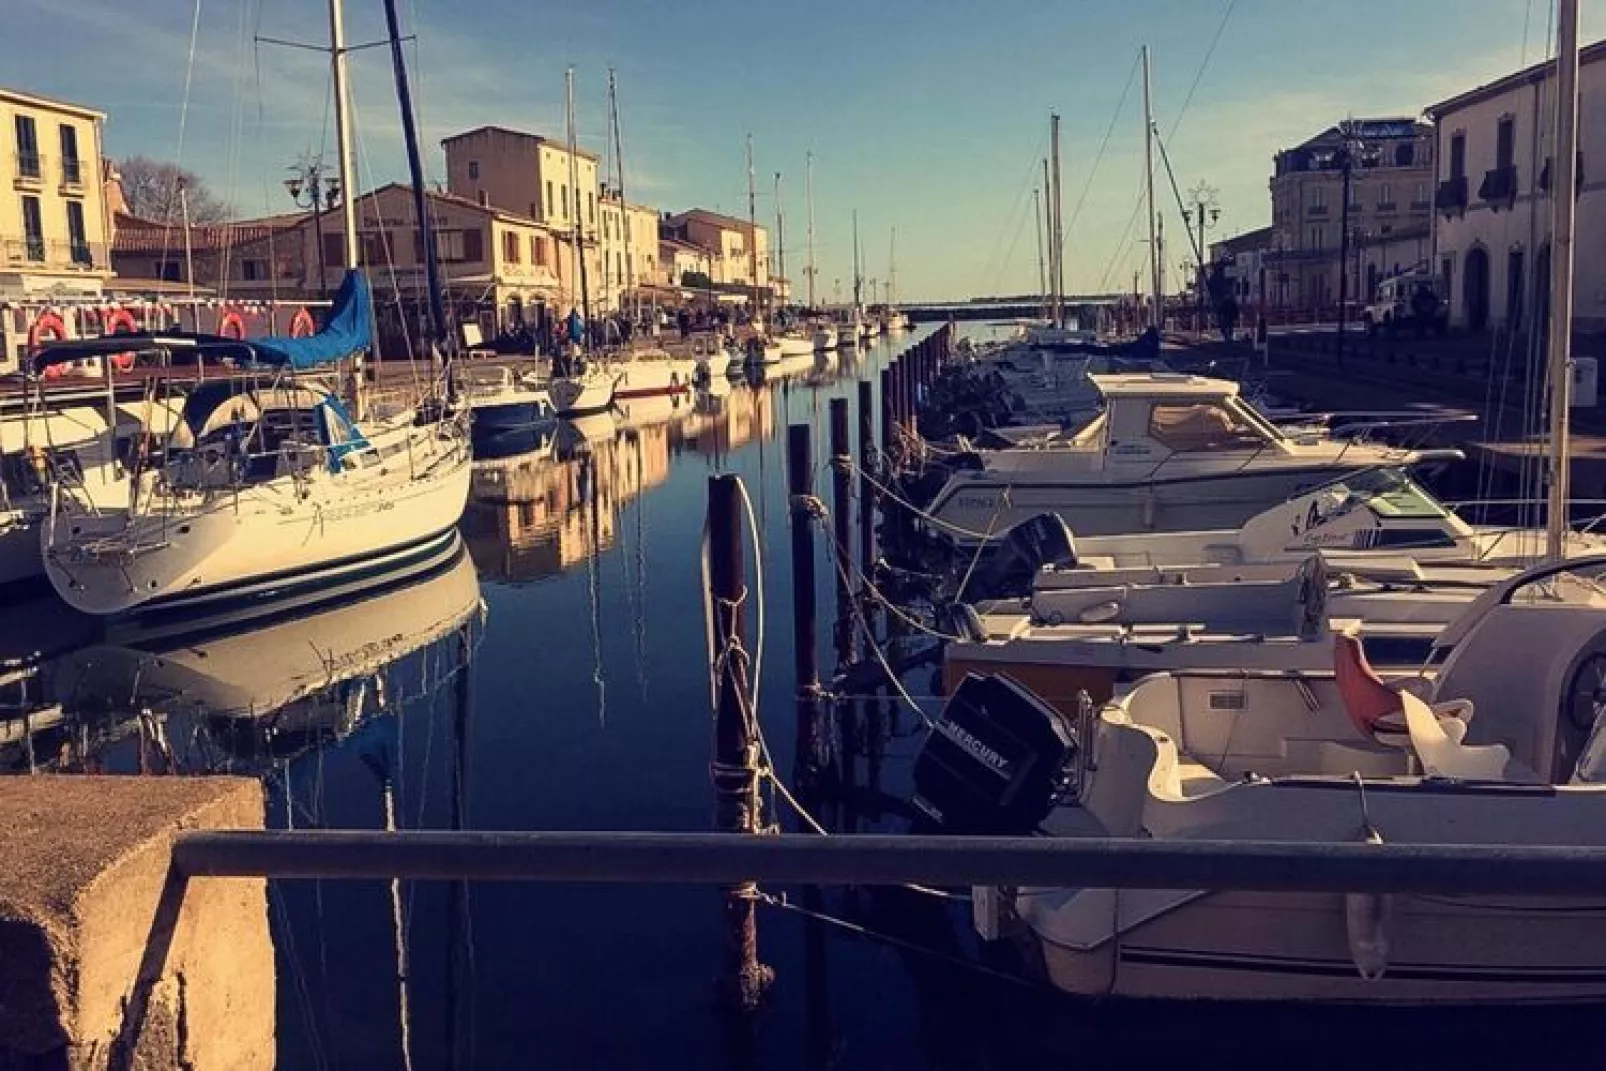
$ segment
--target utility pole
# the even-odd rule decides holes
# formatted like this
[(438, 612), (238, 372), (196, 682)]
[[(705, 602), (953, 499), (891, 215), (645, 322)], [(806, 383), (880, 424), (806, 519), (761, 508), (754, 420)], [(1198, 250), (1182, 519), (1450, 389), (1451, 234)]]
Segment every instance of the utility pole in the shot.
[(1141, 47), (1141, 56), (1144, 108), (1145, 156), (1145, 186), (1151, 259), (1152, 298), (1153, 302), (1151, 324), (1157, 331), (1163, 328), (1163, 290), (1161, 236), (1155, 201), (1153, 152), (1154, 128), (1150, 60), (1149, 48), (1146, 44)]

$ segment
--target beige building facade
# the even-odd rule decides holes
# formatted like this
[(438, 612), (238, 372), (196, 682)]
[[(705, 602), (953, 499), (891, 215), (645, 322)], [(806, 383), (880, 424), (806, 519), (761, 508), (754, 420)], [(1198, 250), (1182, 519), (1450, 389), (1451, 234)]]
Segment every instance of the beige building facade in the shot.
[[(1448, 287), (1451, 326), (1473, 331), (1500, 329), (1519, 331), (1541, 321), (1548, 305), (1553, 190), (1561, 184), (1554, 164), (1555, 66), (1547, 61), (1430, 106), (1426, 112), (1437, 122), (1438, 162), (1435, 188), (1434, 265)], [(1575, 261), (1574, 330), (1606, 331), (1606, 248), (1596, 239), (1606, 231), (1606, 163), (1598, 153), (1606, 143), (1606, 44), (1606, 40), (1584, 48), (1580, 56)]]
[(659, 261), (658, 212), (653, 208), (626, 202), (612, 189), (602, 187), (600, 254), (603, 308), (619, 308), (628, 295), (661, 283)]
[(102, 139), (103, 113), (83, 106), (0, 88), (0, 136), (8, 141), (0, 158), (0, 296), (14, 300), (98, 296), (111, 272), (109, 240), (110, 220), (106, 207)]
[[(1341, 271), (1346, 277), (1349, 302), (1364, 303), (1382, 278), (1428, 264), (1431, 252), (1434, 139), (1432, 127), (1413, 118), (1354, 119), (1330, 128), (1301, 145), (1276, 154), (1271, 181), (1272, 231), (1266, 262), (1269, 270), (1267, 302), (1271, 308), (1333, 309), (1339, 300)], [(1344, 241), (1344, 151), (1348, 145), (1351, 159), (1348, 214), (1349, 242)]]
[(752, 227), (748, 222), (705, 209), (694, 209), (666, 217), (662, 226), (665, 236), (705, 250), (709, 253), (709, 272), (714, 283), (727, 286), (759, 289), (761, 302), (771, 285), (769, 268), (770, 250), (768, 233), (762, 226)]

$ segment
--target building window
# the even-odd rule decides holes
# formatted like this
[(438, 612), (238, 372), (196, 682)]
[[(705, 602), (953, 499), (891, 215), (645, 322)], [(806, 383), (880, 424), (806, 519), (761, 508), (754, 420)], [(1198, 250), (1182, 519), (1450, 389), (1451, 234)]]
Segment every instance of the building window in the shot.
[(477, 196), (478, 204), (482, 207), (488, 207), (488, 194), (482, 189), (477, 191)]
[(267, 266), (265, 261), (254, 259), (243, 259), (241, 263), (242, 279), (246, 281), (260, 281), (267, 279)]
[(568, 219), (570, 210), (567, 185), (564, 184), (559, 186), (561, 197), (562, 213), (563, 219)]
[(182, 282), (182, 266), (178, 260), (164, 260), (156, 262), (154, 266), (154, 272), (157, 277), (165, 281), (176, 282)]
[(1454, 254), (1441, 257), (1441, 279), (1444, 286), (1444, 294), (1453, 296)]
[(82, 266), (93, 266), (93, 260), (88, 242), (83, 203), (76, 200), (69, 200), (66, 205), (68, 230), (70, 246), (70, 255), (72, 263)]
[(541, 237), (537, 235), (531, 235), (529, 240), (530, 254), (530, 261), (533, 266), (544, 267), (548, 266), (545, 244)]
[(1499, 120), (1497, 126), (1497, 141), (1496, 164), (1497, 169), (1505, 169), (1514, 166), (1515, 132), (1515, 123), (1513, 117), (1504, 117)]
[(345, 265), (345, 245), (343, 235), (338, 233), (323, 235), (322, 261), (323, 267), (340, 267)]
[(529, 207), (529, 216), (533, 219), (539, 219), (540, 215), (539, 210), (539, 205), (535, 202), (530, 202)]
[(484, 261), (483, 237), (482, 232), (478, 230), (460, 231), (460, 238), (461, 260), (468, 262), (480, 262)]
[(1465, 177), (1466, 151), (1466, 140), (1464, 132), (1452, 135), (1450, 146), (1450, 179), (1461, 179)]
[(78, 149), (76, 128), (69, 124), (60, 124), (59, 135), (62, 159), (61, 163), (63, 184), (73, 186), (82, 185), (82, 169)]
[(15, 116), (14, 123), (18, 172), (21, 177), (35, 179), (42, 178), (42, 161), (38, 149), (36, 125), (32, 117), (20, 114)]
[(1522, 321), (1523, 305), (1523, 285), (1524, 255), (1522, 249), (1513, 249), (1508, 254), (1506, 307), (1507, 328), (1513, 330), (1519, 329)]
[(1324, 228), (1318, 226), (1311, 228), (1310, 237), (1310, 244), (1309, 248), (1316, 250), (1325, 249), (1324, 238)]
[(503, 259), (510, 264), (521, 264), (521, 243), (519, 239), (519, 235), (511, 231), (503, 232)]
[(1415, 209), (1425, 209), (1430, 207), (1427, 192), (1427, 187), (1425, 183), (1420, 182), (1415, 185), (1412, 206)]
[[(549, 179), (545, 184), (545, 197), (546, 213), (552, 215), (557, 215), (553, 193), (553, 184)], [(538, 215), (537, 218), (546, 218), (542, 215)]]
[(1395, 147), (1395, 165), (1401, 167), (1408, 167), (1413, 166), (1415, 159), (1415, 145), (1411, 142), (1404, 142)]
[(25, 245), (25, 256), (28, 261), (41, 262), (45, 261), (45, 243), (41, 209), (39, 198), (34, 196), (23, 196), (21, 200)]
[(480, 175), (479, 168), (479, 162), (476, 160), (469, 160), (467, 167), (469, 180), (478, 180)]
[(594, 226), (596, 218), (595, 207), (595, 197), (594, 193), (588, 191), (587, 196), (587, 222)]
[(1325, 188), (1317, 184), (1311, 191), (1311, 203), (1312, 207), (1319, 208), (1325, 207)]

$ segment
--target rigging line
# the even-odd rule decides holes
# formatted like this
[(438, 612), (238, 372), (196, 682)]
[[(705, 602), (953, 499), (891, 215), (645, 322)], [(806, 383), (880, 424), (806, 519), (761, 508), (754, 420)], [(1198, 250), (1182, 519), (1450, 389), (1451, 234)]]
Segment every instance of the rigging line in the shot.
[[(1025, 210), (1027, 194), (1035, 180), (1040, 159), (1046, 149), (1047, 135), (1043, 133), (1036, 142), (1021, 185), (1018, 189), (1005, 219), (1013, 219)], [(998, 273), (994, 271), (994, 263), (1002, 244), (1002, 227), (994, 233), (994, 241), (982, 270), (982, 277), (995, 277)]]
[(1167, 136), (1168, 139), (1174, 137), (1184, 118), (1220, 41), (1238, 0), (1227, 0), (1222, 16), (1178, 113)]
[(1090, 191), (1100, 165), (1136, 79), (1140, 66), (1139, 57), (1135, 56), (1128, 80), (1111, 117), (1081, 193), (1065, 230), (1068, 235), (1073, 231)]
[[(175, 166), (182, 166), (187, 120), (187, 114), (190, 101), (203, 0), (194, 0), (190, 37), (175, 154)], [(170, 201), (165, 212), (162, 245), (162, 260), (166, 260), (169, 248), (169, 238), (171, 230), (172, 206)], [(171, 196), (177, 197), (177, 179), (175, 175), (175, 187)]]
[(1011, 264), (1022, 233), (1025, 228), (1028, 219), (1032, 219), (1034, 228), (1036, 213), (1027, 209), (1018, 215), (1016, 225), (1008, 247), (993, 276), (991, 288), (996, 291), (1002, 283), (1003, 279)]
[[(247, 0), (240, 0), (239, 10), (234, 99), (230, 117), (228, 166), (226, 183), (231, 203), (239, 195), (239, 168), (242, 151), (245, 109), (246, 51), (250, 43), (248, 36), (248, 19), (249, 9)], [(231, 276), (229, 270), (237, 236), (237, 229), (228, 225), (224, 228), (221, 255), (219, 295), (220, 302), (226, 305), (229, 297)]]

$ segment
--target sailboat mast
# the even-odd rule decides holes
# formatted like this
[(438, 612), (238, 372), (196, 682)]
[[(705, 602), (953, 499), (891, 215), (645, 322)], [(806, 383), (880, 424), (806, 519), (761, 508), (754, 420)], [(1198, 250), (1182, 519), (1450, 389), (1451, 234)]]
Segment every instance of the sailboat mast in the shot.
[(329, 7), (330, 22), (333, 105), (338, 156), (338, 170), (340, 183), (342, 230), (345, 247), (345, 265), (348, 269), (357, 267), (359, 262), (355, 211), (356, 191), (351, 144), (349, 87), (342, 0), (330, 0)]
[(631, 222), (625, 189), (624, 168), (622, 153), (622, 135), (617, 102), (616, 72), (609, 68), (609, 102), (614, 164), (616, 171), (616, 191), (619, 198), (621, 223), (623, 228), (623, 244), (624, 268), (621, 279), (620, 307), (624, 306), (626, 296), (632, 291), (634, 280), (634, 268), (631, 249)]
[(750, 314), (756, 319), (759, 313), (759, 300), (756, 213), (756, 196), (753, 154), (753, 138), (750, 132), (746, 137), (746, 157), (748, 181), (749, 220), (750, 228), (748, 239), (751, 284), (752, 292)]
[(890, 234), (888, 276), (885, 293), (885, 302), (890, 308), (896, 300), (896, 227), (892, 226)]
[(812, 180), (812, 151), (806, 153), (807, 243), (808, 264), (806, 269), (808, 305), (810, 309), (814, 309), (816, 296), (815, 225), (813, 189)]
[(1044, 257), (1044, 223), (1042, 189), (1034, 186), (1033, 195), (1037, 253), (1037, 262), (1039, 278), (1039, 291), (1042, 299), (1045, 317), (1049, 315), (1048, 279)]
[(1060, 115), (1051, 112), (1052, 187), (1050, 197), (1050, 216), (1052, 223), (1050, 242), (1054, 253), (1052, 282), (1054, 297), (1053, 319), (1055, 328), (1064, 328), (1063, 249), (1063, 234), (1061, 213)]
[(777, 239), (775, 251), (776, 275), (779, 279), (786, 279), (784, 255), (785, 250), (784, 233), (784, 208), (782, 200), (782, 173), (777, 171), (774, 177), (775, 189), (774, 193), (776, 205)]
[[(570, 183), (573, 197), (573, 250), (578, 262), (578, 280), (580, 288), (580, 311), (586, 327), (585, 336), (589, 338), (591, 320), (586, 262), (583, 251), (584, 235), (581, 210), (582, 204), (577, 156), (577, 140), (573, 92), (573, 67), (568, 67), (565, 73), (565, 92)], [(588, 343), (582, 341), (582, 350), (589, 349)]]
[(1054, 301), (1052, 287), (1055, 254), (1052, 239), (1052, 221), (1050, 164), (1047, 155), (1041, 159), (1043, 175), (1043, 210), (1041, 222), (1042, 229), (1038, 240), (1046, 245), (1047, 253), (1046, 273), (1043, 284), (1044, 315), (1051, 323), (1053, 319)]
[(1547, 557), (1553, 562), (1563, 558), (1567, 533), (1570, 472), (1569, 447), (1572, 372), (1570, 352), (1573, 299), (1575, 210), (1577, 193), (1578, 45), (1578, 0), (1558, 0), (1558, 19), (1555, 152), (1551, 186), (1554, 237), (1551, 245), (1548, 374), (1550, 382), (1549, 477), (1547, 512)]
[(1154, 188), (1154, 169), (1153, 154), (1154, 132), (1150, 59), (1149, 47), (1145, 43), (1141, 50), (1144, 109), (1145, 189), (1151, 262), (1150, 267), (1152, 289), (1151, 325), (1158, 331), (1163, 325), (1163, 289), (1161, 275), (1161, 253), (1157, 231), (1157, 219)]
[(384, 0), (384, 4), (396, 91), (399, 104), (415, 212), (423, 252), (427, 286), (430, 332), (433, 340), (449, 352), (452, 343), (447, 330), (442, 287), (426, 193), (409, 82), (406, 67), (395, 0)]
[(857, 222), (857, 213), (855, 209), (852, 214), (853, 266), (853, 283), (854, 305), (856, 313), (862, 305), (862, 279), (859, 255), (859, 236)]

